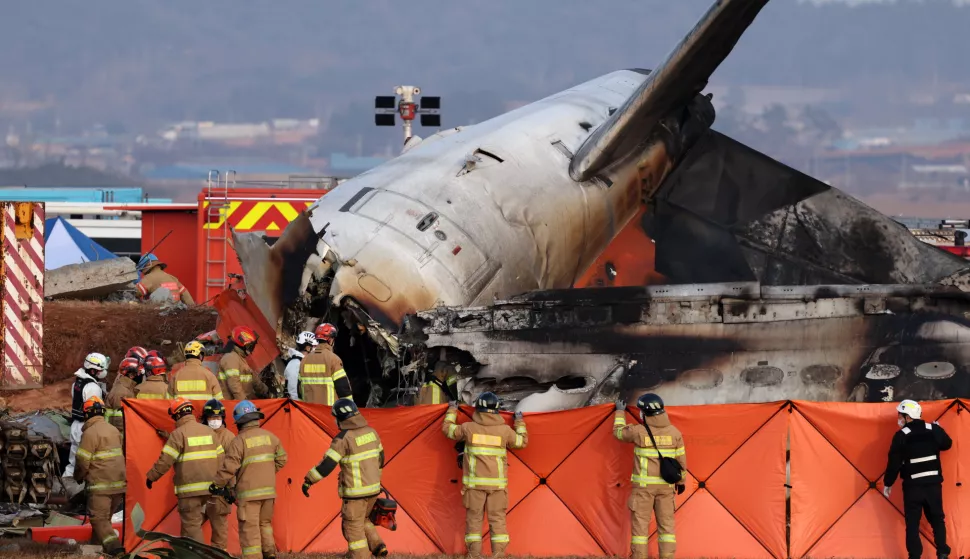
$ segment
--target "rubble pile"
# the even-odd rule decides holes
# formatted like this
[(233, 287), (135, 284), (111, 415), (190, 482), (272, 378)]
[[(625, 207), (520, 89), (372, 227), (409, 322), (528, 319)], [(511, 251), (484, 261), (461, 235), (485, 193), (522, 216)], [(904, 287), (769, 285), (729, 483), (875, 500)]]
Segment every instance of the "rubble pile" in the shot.
[(181, 360), (179, 347), (202, 333), (215, 329), (217, 312), (209, 307), (170, 307), (140, 303), (63, 300), (45, 302), (43, 347), (44, 359), (44, 381), (46, 385), (71, 378), (87, 354), (96, 351), (109, 357), (112, 363), (110, 378), (129, 347), (139, 345), (152, 349), (158, 349), (173, 362)]

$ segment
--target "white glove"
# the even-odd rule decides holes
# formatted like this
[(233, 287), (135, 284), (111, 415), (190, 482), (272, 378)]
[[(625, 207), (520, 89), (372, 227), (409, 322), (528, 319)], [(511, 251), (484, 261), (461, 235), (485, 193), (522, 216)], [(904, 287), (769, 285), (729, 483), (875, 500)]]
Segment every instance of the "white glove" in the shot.
[(891, 497), (890, 496), (892, 490), (891, 486), (885, 486), (883, 490), (883, 494), (887, 499)]

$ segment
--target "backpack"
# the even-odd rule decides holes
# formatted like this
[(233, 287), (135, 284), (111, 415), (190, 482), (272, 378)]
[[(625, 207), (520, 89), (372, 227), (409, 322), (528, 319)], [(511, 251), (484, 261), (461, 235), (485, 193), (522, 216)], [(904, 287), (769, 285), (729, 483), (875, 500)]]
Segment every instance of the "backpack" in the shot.
[[(682, 480), (682, 466), (677, 460), (671, 457), (667, 457), (660, 455), (659, 460), (660, 476), (667, 482), (671, 484), (679, 484)], [(649, 426), (644, 422), (646, 428), (654, 448), (658, 451), (659, 456), (660, 450), (656, 443)]]

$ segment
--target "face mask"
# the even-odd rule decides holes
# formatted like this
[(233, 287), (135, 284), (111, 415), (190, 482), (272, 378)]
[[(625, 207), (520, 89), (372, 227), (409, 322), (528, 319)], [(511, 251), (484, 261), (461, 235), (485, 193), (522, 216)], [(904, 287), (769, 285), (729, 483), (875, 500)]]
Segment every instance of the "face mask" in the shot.
[(222, 425), (222, 420), (220, 419), (209, 419), (207, 422), (209, 427), (213, 429), (217, 429), (221, 427)]
[(905, 424), (905, 420), (903, 417), (899, 417), (897, 420), (898, 425), (899, 427), (903, 427)]

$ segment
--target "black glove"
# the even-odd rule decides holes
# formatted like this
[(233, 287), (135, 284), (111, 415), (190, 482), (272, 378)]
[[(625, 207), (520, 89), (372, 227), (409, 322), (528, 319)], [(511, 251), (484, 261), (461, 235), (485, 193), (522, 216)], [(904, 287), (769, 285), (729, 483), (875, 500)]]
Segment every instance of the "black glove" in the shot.
[(458, 468), (461, 469), (463, 468), (463, 459), (464, 453), (462, 452), (457, 455), (457, 460)]
[(150, 490), (152, 489), (153, 481), (147, 478), (146, 479), (146, 487)]
[(218, 496), (223, 496), (223, 492), (224, 490), (218, 487), (213, 483), (209, 486), (208, 490), (210, 494)]
[(685, 491), (686, 487), (685, 484), (676, 484), (676, 492), (679, 496), (681, 494)]
[(302, 485), (302, 493), (303, 493), (305, 497), (309, 498), (310, 497), (309, 490), (311, 486), (310, 482), (306, 480), (305, 479)]
[(616, 401), (615, 406), (615, 407), (617, 411), (621, 411), (626, 409), (626, 402), (621, 399)]

